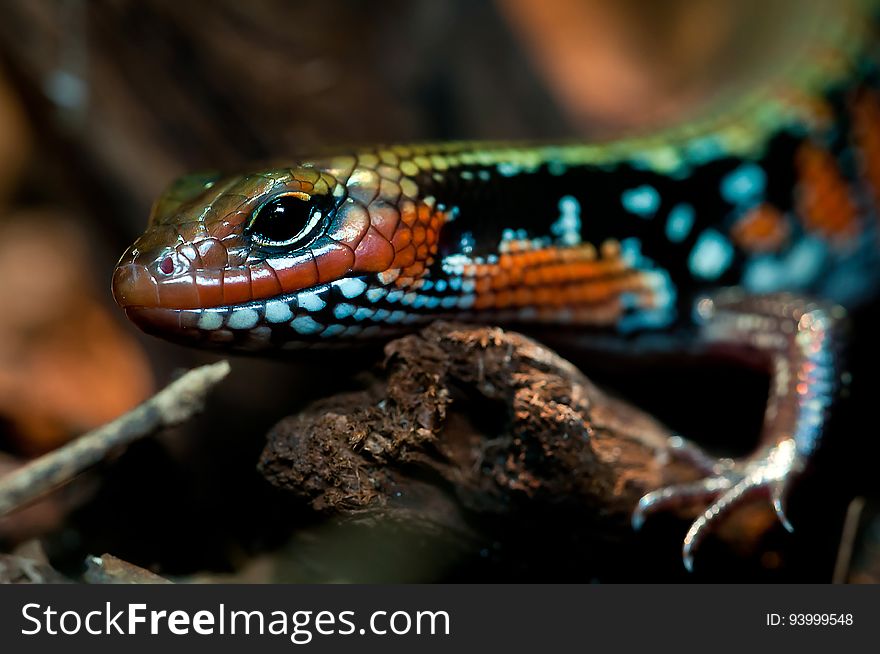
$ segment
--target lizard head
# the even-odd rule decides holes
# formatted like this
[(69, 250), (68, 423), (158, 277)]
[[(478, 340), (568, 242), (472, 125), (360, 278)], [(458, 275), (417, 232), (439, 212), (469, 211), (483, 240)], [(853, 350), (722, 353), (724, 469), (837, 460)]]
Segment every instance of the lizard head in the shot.
[(399, 184), (380, 175), (355, 157), (341, 157), (255, 170), (238, 175), (194, 174), (174, 182), (154, 205), (147, 229), (123, 254), (114, 270), (112, 286), (115, 299), (132, 321), (149, 333), (191, 344), (251, 349), (321, 340), (334, 336), (359, 336), (366, 325), (344, 320), (362, 308), (361, 317), (393, 287), (407, 287), (430, 265), (443, 215), (420, 202), (415, 184)]

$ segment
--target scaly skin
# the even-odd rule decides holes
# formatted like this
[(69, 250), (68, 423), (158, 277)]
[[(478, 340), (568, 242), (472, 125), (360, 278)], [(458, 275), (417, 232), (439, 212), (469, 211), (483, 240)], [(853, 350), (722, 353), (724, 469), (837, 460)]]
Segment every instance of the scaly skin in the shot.
[(266, 354), (395, 336), (438, 318), (570, 330), (627, 347), (636, 335), (652, 331), (690, 336), (697, 327), (701, 343), (760, 354), (774, 378), (760, 448), (740, 462), (715, 462), (679, 439), (675, 450), (704, 465), (708, 477), (700, 483), (655, 491), (644, 498), (633, 520), (639, 525), (648, 511), (689, 498), (707, 498), (711, 504), (686, 536), (685, 564), (709, 525), (751, 491), (768, 491), (781, 518), (784, 493), (819, 441), (842, 374), (836, 341), (844, 305), (861, 304), (875, 295), (878, 281), (877, 202), (880, 197), (880, 99), (877, 68), (869, 57), (867, 8), (841, 2), (820, 36), (807, 45), (810, 54), (722, 114), (661, 133), (602, 144), (454, 143), (379, 147), (294, 160), (287, 165), (229, 175), (194, 175), (176, 182), (155, 205), (148, 229), (121, 258), (113, 277), (114, 296), (132, 320), (149, 333), (193, 345)]

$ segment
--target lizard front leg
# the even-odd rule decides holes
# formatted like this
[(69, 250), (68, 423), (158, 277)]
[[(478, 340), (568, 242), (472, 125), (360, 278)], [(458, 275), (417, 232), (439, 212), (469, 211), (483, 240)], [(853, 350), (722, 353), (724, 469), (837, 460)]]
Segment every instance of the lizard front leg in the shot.
[(784, 527), (793, 529), (785, 514), (784, 503), (790, 484), (802, 471), (808, 458), (820, 441), (831, 405), (840, 386), (841, 366), (838, 345), (844, 310), (792, 295), (782, 294), (755, 296), (731, 289), (698, 301), (695, 310), (702, 327), (702, 338), (713, 348), (736, 354), (758, 356), (769, 366), (771, 384), (759, 447), (753, 454), (741, 460), (715, 459), (706, 454), (696, 445), (677, 436), (670, 444), (672, 455), (685, 458), (696, 465), (707, 475), (702, 480), (688, 484), (668, 486), (651, 492), (643, 496), (633, 516), (633, 526), (638, 529), (650, 512), (687, 501), (706, 500), (709, 506), (692, 524), (683, 542), (683, 560), (687, 569), (692, 570), (694, 551), (714, 524), (751, 494), (766, 493)]

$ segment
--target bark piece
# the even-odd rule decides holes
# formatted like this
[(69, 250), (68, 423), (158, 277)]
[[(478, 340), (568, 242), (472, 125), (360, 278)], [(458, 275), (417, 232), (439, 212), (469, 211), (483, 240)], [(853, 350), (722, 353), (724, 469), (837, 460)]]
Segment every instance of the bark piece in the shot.
[(693, 479), (695, 471), (664, 457), (669, 431), (652, 418), (599, 389), (571, 364), (529, 338), (502, 329), (437, 323), (419, 333), (393, 342), (386, 347), (386, 379), (376, 380), (369, 389), (320, 400), (298, 415), (284, 419), (271, 430), (260, 463), (260, 470), (271, 483), (309, 501), (317, 511), (358, 520), (392, 522), (446, 537), (454, 535), (465, 549), (506, 534), (552, 529), (570, 539), (576, 552), (635, 540), (629, 517), (642, 494), (660, 485)]

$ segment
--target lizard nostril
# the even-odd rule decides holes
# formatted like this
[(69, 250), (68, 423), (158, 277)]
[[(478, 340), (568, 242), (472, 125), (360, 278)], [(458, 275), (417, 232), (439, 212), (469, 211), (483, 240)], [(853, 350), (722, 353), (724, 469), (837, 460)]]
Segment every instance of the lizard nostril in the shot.
[(174, 262), (171, 256), (166, 256), (160, 263), (158, 267), (160, 271), (164, 274), (168, 275), (172, 273), (174, 269)]

